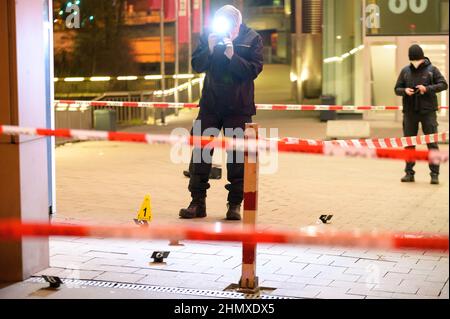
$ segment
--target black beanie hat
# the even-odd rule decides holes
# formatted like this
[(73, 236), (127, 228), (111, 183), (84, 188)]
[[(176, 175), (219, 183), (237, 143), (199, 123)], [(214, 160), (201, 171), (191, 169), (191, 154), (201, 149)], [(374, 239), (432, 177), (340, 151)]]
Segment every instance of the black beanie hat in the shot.
[(414, 61), (421, 60), (425, 58), (423, 49), (418, 45), (416, 44), (414, 45), (412, 45), (409, 49), (409, 57), (410, 61)]

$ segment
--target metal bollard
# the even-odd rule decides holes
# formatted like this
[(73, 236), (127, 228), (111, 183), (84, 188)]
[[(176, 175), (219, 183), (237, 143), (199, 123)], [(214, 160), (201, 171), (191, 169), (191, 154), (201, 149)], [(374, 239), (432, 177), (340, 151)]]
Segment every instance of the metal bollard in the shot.
[[(249, 153), (249, 140), (253, 140), (255, 142), (258, 138), (258, 134), (259, 124), (246, 124), (245, 136), (246, 148), (244, 155), (244, 208), (243, 219), (244, 227), (249, 228), (256, 228), (256, 223), (258, 204), (258, 190), (259, 168), (259, 156), (257, 147), (252, 147)], [(251, 293), (257, 293), (260, 289), (257, 276), (256, 275), (256, 256), (257, 243), (247, 243), (243, 242), (243, 250), (242, 275), (239, 284), (239, 291)]]

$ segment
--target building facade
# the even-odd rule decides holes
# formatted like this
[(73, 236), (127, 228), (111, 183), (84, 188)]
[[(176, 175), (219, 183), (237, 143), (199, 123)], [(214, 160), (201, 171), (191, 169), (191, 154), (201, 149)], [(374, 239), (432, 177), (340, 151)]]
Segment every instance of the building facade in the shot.
[[(295, 83), (297, 97), (299, 101), (319, 98), (319, 95), (330, 95), (335, 97), (337, 104), (354, 105), (398, 105), (401, 101), (392, 93), (399, 71), (408, 63), (408, 47), (415, 42), (422, 45), (426, 54), (448, 79), (448, 66), (449, 47), (448, 39), (449, 29), (449, 0), (297, 0), (296, 29), (294, 49), (296, 53), (292, 69), (292, 79)], [(440, 96), (441, 105), (448, 105), (448, 95), (444, 91)], [(320, 24), (321, 29), (309, 24)], [(314, 15), (319, 17), (314, 21)]]

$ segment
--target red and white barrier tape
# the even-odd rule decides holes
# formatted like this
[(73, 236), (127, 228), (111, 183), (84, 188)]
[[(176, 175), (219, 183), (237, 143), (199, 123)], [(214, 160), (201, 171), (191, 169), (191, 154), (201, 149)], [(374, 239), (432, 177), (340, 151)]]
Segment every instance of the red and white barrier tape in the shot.
[(192, 145), (196, 147), (217, 147), (241, 151), (255, 152), (257, 148), (261, 150), (275, 151), (297, 153), (322, 154), (328, 156), (352, 157), (375, 158), (386, 158), (409, 161), (427, 161), (434, 164), (448, 162), (449, 158), (448, 152), (443, 152), (435, 150), (427, 151), (423, 151), (396, 149), (376, 149), (349, 147), (345, 148), (331, 144), (321, 145), (294, 144), (281, 140), (276, 141), (272, 140), (245, 141), (244, 139), (237, 139), (196, 137), (175, 135), (154, 135), (142, 133), (111, 132), (103, 131), (62, 129), (27, 128), (14, 126), (8, 126), (4, 125), (0, 127), (0, 135), (19, 135), (42, 136), (50, 136), (70, 138), (81, 140), (97, 140), (148, 143), (146, 144)]
[(288, 144), (296, 144), (319, 145), (333, 145), (343, 147), (348, 147), (376, 149), (401, 148), (443, 142), (448, 142), (450, 137), (448, 130), (447, 132), (438, 133), (434, 134), (411, 137), (393, 138), (371, 139), (336, 140), (328, 141), (324, 141), (308, 139), (292, 138), (290, 137), (281, 139)]
[(0, 224), (0, 240), (18, 240), (23, 237), (75, 236), (80, 237), (99, 237), (103, 238), (179, 240), (212, 241), (254, 243), (269, 243), (315, 245), (345, 246), (359, 248), (396, 249), (448, 250), (449, 244), (448, 235), (432, 234), (393, 233), (374, 231), (365, 233), (358, 230), (346, 232), (329, 231), (313, 226), (303, 228), (297, 231), (293, 230), (261, 230), (240, 226), (231, 226), (219, 224), (208, 226), (165, 225), (152, 224), (152, 227), (102, 226), (70, 225), (41, 223), (36, 222), (26, 223), (19, 221), (2, 220)]
[[(87, 101), (65, 100), (55, 100), (53, 105), (57, 108), (67, 108), (76, 110), (76, 109), (92, 107), (120, 107), (143, 108), (177, 109), (188, 108), (197, 108), (199, 104), (193, 103), (174, 103), (152, 102), (130, 102), (108, 101)], [(256, 106), (258, 110), (287, 111), (391, 111), (402, 110), (403, 106), (354, 106), (350, 105), (346, 106), (332, 105), (292, 105), (270, 104), (257, 104)], [(441, 109), (448, 109), (448, 106), (442, 106)]]

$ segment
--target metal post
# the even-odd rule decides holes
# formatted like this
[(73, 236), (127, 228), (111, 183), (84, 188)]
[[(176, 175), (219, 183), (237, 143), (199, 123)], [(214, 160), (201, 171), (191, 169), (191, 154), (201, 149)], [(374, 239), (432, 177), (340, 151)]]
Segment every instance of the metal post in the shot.
[[(192, 55), (192, 16), (191, 1), (188, 1), (187, 5), (188, 7), (187, 11), (188, 19), (188, 74), (192, 74), (192, 67), (191, 63)], [(192, 84), (191, 79), (188, 79), (188, 84), (189, 82), (188, 89), (188, 101), (192, 103)]]
[[(160, 9), (160, 40), (161, 62), (161, 77), (162, 75), (161, 84), (161, 89), (163, 93), (162, 96), (162, 101), (165, 102), (165, 97), (164, 93), (165, 89), (165, 61), (164, 32), (164, 24), (165, 20), (164, 5), (164, 0), (161, 0)], [(165, 125), (165, 113), (164, 109), (161, 109), (161, 124)]]
[(204, 21), (204, 9), (203, 0), (199, 0), (199, 4), (200, 8), (199, 7), (200, 17), (200, 36), (201, 36), (204, 26), (203, 27)]
[[(179, 69), (179, 30), (178, 32), (179, 24), (178, 20), (179, 18), (179, 1), (175, 0), (175, 76), (175, 87), (178, 87), (179, 83), (178, 79)], [(175, 102), (178, 103), (179, 101), (179, 92), (177, 89), (175, 92)], [(176, 109), (176, 113), (178, 113), (178, 109)]]
[[(200, 9), (200, 30), (199, 37), (201, 37), (203, 33), (204, 27), (204, 7), (203, 0), (199, 0)], [(199, 97), (201, 97), (202, 93), (203, 86), (202, 84), (204, 83), (200, 82), (198, 83), (199, 87)]]
[[(259, 169), (259, 158), (258, 149), (256, 146), (255, 148), (258, 137), (259, 124), (246, 124), (245, 137), (246, 143), (246, 149), (244, 155), (244, 210), (243, 219), (244, 227), (251, 229), (256, 228), (256, 223), (258, 204), (258, 191)], [(247, 243), (243, 242), (242, 276), (239, 283), (239, 291), (255, 293), (260, 290), (257, 276), (256, 275), (256, 256), (257, 243)]]

